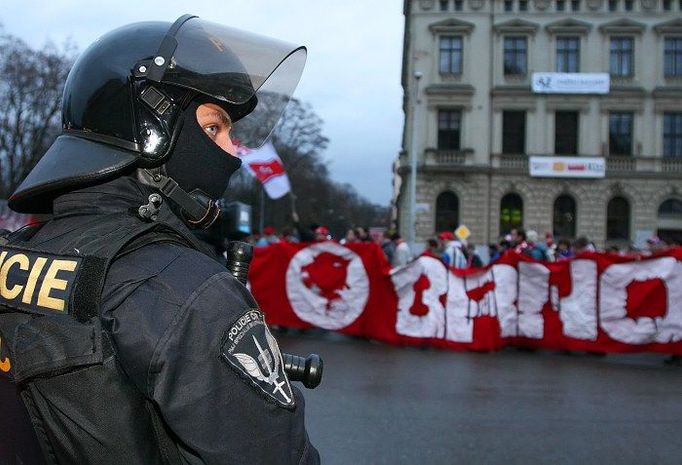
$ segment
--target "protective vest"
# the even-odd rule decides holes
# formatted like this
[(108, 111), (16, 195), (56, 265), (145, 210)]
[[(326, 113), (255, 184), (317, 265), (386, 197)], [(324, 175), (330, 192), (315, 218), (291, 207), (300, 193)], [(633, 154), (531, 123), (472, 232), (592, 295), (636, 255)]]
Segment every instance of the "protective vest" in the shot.
[(30, 238), (36, 231), (26, 230), (12, 236), (0, 246), (0, 412), (0, 464), (64, 464), (133, 465), (182, 464), (176, 445), (154, 406), (127, 378), (116, 356), (115, 347), (110, 336), (101, 326), (100, 297), (107, 271), (114, 258), (154, 242), (174, 242), (196, 248), (196, 242), (188, 231), (180, 231), (162, 221), (144, 222), (131, 212), (96, 216), (38, 250), (32, 247)]

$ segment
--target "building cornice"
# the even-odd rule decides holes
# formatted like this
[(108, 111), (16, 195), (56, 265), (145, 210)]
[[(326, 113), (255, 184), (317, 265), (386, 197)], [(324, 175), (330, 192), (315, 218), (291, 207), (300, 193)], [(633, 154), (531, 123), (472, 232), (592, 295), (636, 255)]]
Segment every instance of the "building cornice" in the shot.
[(535, 95), (532, 91), (530, 85), (516, 85), (518, 86), (510, 85), (505, 86), (496, 86), (492, 89), (491, 94), (493, 97), (504, 96), (527, 96), (531, 97)]
[(547, 24), (544, 28), (551, 34), (561, 34), (565, 33), (582, 34), (588, 34), (592, 27), (593, 26), (589, 23), (570, 18)]
[(494, 31), (498, 34), (517, 33), (526, 34), (530, 34), (534, 35), (540, 27), (538, 24), (527, 21), (520, 19), (514, 19), (506, 22), (499, 23), (493, 26)]
[(472, 95), (475, 93), (475, 89), (472, 85), (468, 84), (431, 84), (425, 88), (424, 92), (428, 95)]
[(430, 31), (434, 34), (446, 34), (451, 33), (466, 34), (470, 34), (476, 26), (472, 23), (460, 20), (454, 18), (450, 18), (445, 20), (434, 23), (429, 26)]
[(682, 86), (660, 86), (655, 88), (652, 92), (652, 97), (659, 99), (678, 99), (682, 98)]
[(646, 29), (646, 25), (626, 18), (617, 20), (600, 25), (599, 30), (605, 34), (642, 34)]
[(643, 98), (646, 96), (646, 91), (644, 87), (638, 86), (629, 86), (625, 85), (621, 86), (615, 85), (611, 85), (609, 93), (610, 95), (614, 95), (620, 98), (622, 97), (629, 96)]
[(653, 28), (655, 32), (659, 34), (676, 33), (682, 33), (682, 18), (678, 18), (670, 21), (665, 22), (657, 24)]

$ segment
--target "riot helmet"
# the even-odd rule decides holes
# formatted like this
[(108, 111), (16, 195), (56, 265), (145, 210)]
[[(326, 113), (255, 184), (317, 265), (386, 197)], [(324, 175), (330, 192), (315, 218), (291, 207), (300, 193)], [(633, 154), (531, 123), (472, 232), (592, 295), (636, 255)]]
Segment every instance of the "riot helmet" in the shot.
[(234, 123), (233, 136), (243, 145), (254, 148), (263, 144), (281, 115), (300, 78), (307, 57), (305, 48), (210, 22), (186, 14), (174, 22), (141, 22), (121, 27), (103, 36), (86, 49), (73, 66), (65, 84), (62, 105), (62, 133), (9, 199), (10, 207), (19, 212), (35, 213), (51, 211), (53, 199), (61, 193), (114, 178), (137, 168), (144, 172), (142, 179), (169, 195), (195, 218), (201, 211), (173, 180), (165, 176), (164, 165), (172, 155), (184, 121), (183, 114), (195, 101), (213, 101), (226, 110)]

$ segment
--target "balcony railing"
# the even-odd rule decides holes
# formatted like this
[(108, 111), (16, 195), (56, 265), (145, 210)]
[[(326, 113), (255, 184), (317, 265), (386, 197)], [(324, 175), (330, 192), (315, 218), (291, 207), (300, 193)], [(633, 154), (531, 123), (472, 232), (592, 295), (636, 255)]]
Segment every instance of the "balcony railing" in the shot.
[[(423, 159), (418, 162), (420, 166), (458, 169), (463, 167), (467, 170), (483, 169), (487, 170), (491, 168), (520, 173), (528, 173), (529, 167), (528, 163), (529, 155), (523, 154), (494, 154), (490, 156), (490, 162), (486, 163), (476, 159), (473, 150), (469, 149), (458, 150), (440, 150), (428, 148), (423, 152)], [(606, 156), (606, 174), (620, 175), (629, 175), (637, 173), (659, 173), (670, 176), (682, 175), (682, 158), (665, 157)], [(409, 167), (409, 158), (406, 153), (401, 153), (400, 164), (402, 168)]]
[(610, 156), (606, 158), (606, 168), (607, 172), (631, 172), (636, 170), (637, 166), (637, 161), (635, 158), (626, 156)]
[(473, 150), (469, 149), (457, 150), (441, 150), (428, 148), (424, 151), (424, 164), (428, 166), (463, 166), (472, 164), (472, 160)]

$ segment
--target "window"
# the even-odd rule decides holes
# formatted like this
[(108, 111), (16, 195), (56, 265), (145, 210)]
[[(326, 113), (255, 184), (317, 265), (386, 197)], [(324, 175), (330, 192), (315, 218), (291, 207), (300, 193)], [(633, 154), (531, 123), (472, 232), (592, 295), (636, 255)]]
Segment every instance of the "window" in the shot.
[(440, 110), (438, 113), (438, 149), (443, 150), (460, 150), (460, 140), (461, 112), (458, 110)]
[(574, 111), (557, 111), (555, 114), (555, 154), (562, 155), (574, 155), (578, 153), (578, 112)]
[(513, 11), (513, 1), (511, 0), (505, 0), (504, 3), (504, 10), (505, 12), (509, 12)]
[(519, 11), (526, 12), (524, 11), (528, 11), (528, 1), (526, 0), (519, 0)]
[(671, 77), (682, 76), (682, 38), (666, 38), (664, 44), (664, 75), (667, 77)]
[(440, 73), (447, 74), (462, 74), (462, 36), (445, 36), (440, 38)]
[(504, 64), (503, 66), (505, 75), (525, 75), (527, 72), (527, 38), (514, 36), (515, 37), (504, 37)]
[(502, 152), (506, 154), (521, 154), (525, 153), (525, 137), (526, 115), (526, 111), (503, 111), (502, 132)]
[(633, 118), (633, 113), (629, 112), (613, 112), (609, 114), (609, 154), (614, 155), (632, 155), (632, 150)]
[(628, 200), (622, 197), (614, 197), (607, 203), (607, 240), (629, 240), (630, 236), (630, 206)]
[(608, 4), (608, 8), (610, 12), (614, 12), (618, 10), (618, 1), (616, 0), (609, 0)]
[(511, 232), (512, 229), (521, 229), (523, 226), (523, 202), (520, 196), (514, 193), (509, 193), (502, 197), (500, 204), (500, 235), (503, 236)]
[(463, 0), (455, 0), (454, 3), (454, 10), (457, 11), (462, 11), (463, 9)]
[(556, 54), (556, 71), (559, 72), (570, 73), (579, 72), (580, 37), (557, 37)]
[(556, 3), (556, 10), (559, 11), (565, 11), (566, 4), (565, 0), (557, 0)]
[(682, 219), (682, 201), (675, 199), (667, 199), (659, 205), (658, 214), (659, 217), (676, 218)]
[(446, 11), (448, 10), (449, 0), (441, 0), (439, 1), (440, 11)]
[(659, 238), (669, 243), (682, 244), (682, 201), (678, 199), (667, 199), (659, 206), (658, 213), (658, 223), (657, 234)]
[(682, 113), (664, 113), (664, 132), (663, 136), (664, 140), (664, 145), (663, 155), (666, 157), (682, 157)]
[(459, 203), (457, 195), (451, 192), (444, 192), (439, 194), (436, 200), (436, 232), (447, 231), (453, 231), (459, 226)]
[(663, 10), (666, 11), (671, 11), (672, 7), (672, 1), (670, 0), (663, 0)]
[(624, 3), (624, 7), (625, 11), (633, 11), (634, 7), (634, 1), (632, 0), (625, 0)]
[(612, 37), (610, 43), (610, 74), (613, 76), (617, 76), (624, 77), (633, 75), (634, 40), (629, 37)]
[(580, 0), (571, 0), (571, 10), (574, 11), (579, 11), (580, 9)]
[(569, 195), (564, 194), (559, 196), (554, 202), (553, 215), (553, 234), (555, 238), (571, 238), (575, 237), (576, 227), (576, 207), (575, 200)]

